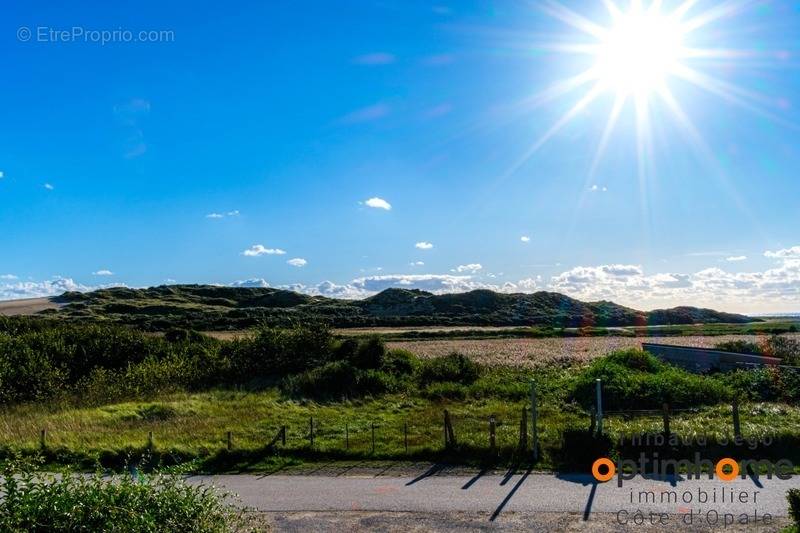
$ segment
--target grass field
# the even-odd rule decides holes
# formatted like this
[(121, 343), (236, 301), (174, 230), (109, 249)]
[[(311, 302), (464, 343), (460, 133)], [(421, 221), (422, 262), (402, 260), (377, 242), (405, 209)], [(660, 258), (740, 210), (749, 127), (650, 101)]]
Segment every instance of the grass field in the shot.
[[(43, 452), (49, 462), (91, 469), (98, 465), (115, 469), (149, 455), (148, 464), (190, 463), (192, 468), (207, 471), (261, 471), (304, 462), (384, 459), (506, 464), (531, 455), (519, 448), (524, 409), (529, 407), (530, 381), (536, 381), (540, 458), (538, 468), (585, 470), (585, 458), (631, 451), (613, 443), (621, 437), (663, 431), (661, 412), (638, 412), (643, 408), (660, 409), (665, 401), (673, 407), (672, 432), (687, 440), (702, 434), (714, 440), (733, 435), (730, 400), (739, 397), (743, 432), (747, 438), (773, 438), (781, 444), (772, 449), (800, 460), (800, 378), (766, 370), (699, 376), (668, 366), (642, 351), (621, 349), (635, 347), (645, 338), (622, 336), (522, 339), (443, 339), (384, 343), (376, 338), (340, 339), (327, 330), (311, 327), (265, 328), (235, 342), (215, 340), (182, 329), (154, 336), (120, 326), (6, 319), (0, 341), (0, 379), (8, 395), (0, 410), (0, 457)], [(589, 433), (596, 378), (602, 378), (605, 407), (620, 411), (607, 414), (602, 436)], [(706, 346), (753, 336), (668, 337), (647, 340)], [(496, 419), (496, 447), (490, 451), (489, 417)], [(445, 411), (455, 434), (446, 439)], [(713, 454), (720, 450), (718, 443), (705, 451)], [(784, 346), (792, 345), (791, 338), (781, 337)]]
[[(32, 452), (40, 448), (40, 430), (47, 429), (46, 445), (61, 462), (72, 460), (86, 468), (105, 455), (118, 463), (121, 451), (141, 456), (148, 445), (148, 433), (153, 432), (153, 450), (165, 456), (173, 455), (183, 461), (196, 459), (198, 468), (217, 471), (261, 471), (310, 461), (348, 459), (436, 460), (445, 456), (443, 436), (443, 410), (449, 410), (460, 450), (449, 459), (464, 463), (481, 463), (489, 457), (488, 420), (494, 414), (497, 421), (496, 440), (500, 464), (512, 459), (520, 438), (519, 425), (523, 402), (492, 399), (457, 401), (432, 401), (395, 395), (355, 402), (314, 403), (284, 400), (275, 389), (254, 393), (223, 391), (171, 395), (147, 402), (128, 402), (97, 407), (51, 410), (23, 405), (0, 413), (0, 431), (3, 447)], [(588, 428), (589, 414), (573, 406), (564, 406), (553, 398), (540, 404), (538, 434), (543, 455), (538, 468), (558, 468), (563, 432)], [(800, 408), (781, 404), (752, 403), (741, 405), (742, 433), (748, 439), (783, 441), (800, 426)], [(672, 431), (682, 439), (733, 437), (730, 406), (717, 406), (675, 413), (671, 421)], [(605, 420), (605, 431), (612, 440), (645, 432), (659, 433), (663, 428), (660, 414), (642, 416), (610, 415)], [(278, 441), (274, 449), (265, 448), (284, 424), (288, 428), (285, 447)], [(226, 434), (232, 432), (233, 453), (226, 453)], [(312, 448), (309, 427), (314, 418), (314, 443)], [(373, 423), (375, 428), (375, 448), (372, 444)]]

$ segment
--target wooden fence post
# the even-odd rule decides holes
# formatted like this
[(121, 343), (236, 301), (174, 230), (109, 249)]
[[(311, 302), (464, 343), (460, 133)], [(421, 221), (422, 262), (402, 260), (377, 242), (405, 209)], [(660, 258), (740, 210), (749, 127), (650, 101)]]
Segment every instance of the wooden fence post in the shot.
[(538, 415), (538, 411), (536, 389), (536, 383), (532, 379), (531, 384), (531, 425), (532, 455), (533, 461), (538, 461), (538, 431), (537, 427)]
[(281, 437), (282, 445), (285, 446), (286, 444), (286, 425), (283, 425), (281, 428)]
[(46, 448), (46, 443), (47, 431), (46, 429), (42, 429), (40, 433), (40, 446), (42, 449)]
[(603, 419), (602, 396), (602, 383), (600, 378), (596, 378), (596, 403), (597, 425), (597, 432), (598, 436), (603, 434)]
[(520, 433), (519, 448), (523, 453), (527, 451), (527, 443), (528, 439), (527, 430), (527, 409), (524, 405), (522, 408), (522, 413), (520, 423)]
[(451, 420), (449, 411), (444, 409), (444, 432), (445, 448), (448, 449), (452, 447), (456, 444), (456, 439)]
[(489, 438), (490, 452), (494, 455), (496, 451), (496, 419), (494, 414), (489, 417)]
[(665, 438), (670, 438), (670, 409), (668, 403), (663, 403), (662, 408), (663, 423), (664, 429), (664, 434)]
[(449, 447), (448, 429), (449, 415), (448, 411), (445, 408), (444, 413), (443, 429), (444, 439), (444, 443), (445, 449), (448, 449)]
[(741, 435), (738, 398), (734, 398), (732, 405), (733, 422), (734, 434), (736, 437), (740, 437)]
[(154, 446), (153, 445), (153, 433), (154, 432), (150, 431), (148, 433), (148, 441), (147, 448), (149, 449), (147, 450), (152, 452)]
[(232, 433), (231, 431), (227, 431), (226, 436), (226, 447), (229, 452), (232, 450)]

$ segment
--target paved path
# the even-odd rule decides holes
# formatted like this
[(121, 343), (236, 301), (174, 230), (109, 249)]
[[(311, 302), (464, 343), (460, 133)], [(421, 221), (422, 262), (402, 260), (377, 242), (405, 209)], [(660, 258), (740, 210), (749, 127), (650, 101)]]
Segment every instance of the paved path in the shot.
[(739, 518), (744, 513), (761, 517), (767, 512), (776, 517), (787, 515), (786, 490), (800, 486), (800, 477), (784, 481), (764, 478), (755, 482), (751, 479), (724, 482), (719, 480), (682, 480), (674, 482), (637, 477), (618, 487), (615, 479), (607, 483), (595, 484), (590, 476), (521, 473), (502, 475), (435, 475), (435, 467), (429, 472), (410, 477), (289, 475), (239, 475), (195, 476), (190, 479), (194, 482), (211, 483), (238, 495), (242, 504), (250, 508), (270, 512), (327, 511), (383, 511), (433, 513), (462, 511), (484, 513), (493, 521), (501, 518), (503, 513), (580, 513), (588, 519), (592, 513), (617, 513), (624, 510), (632, 516), (639, 508), (645, 513), (656, 512), (682, 516), (690, 511), (703, 514), (713, 510), (722, 518), (727, 512)]

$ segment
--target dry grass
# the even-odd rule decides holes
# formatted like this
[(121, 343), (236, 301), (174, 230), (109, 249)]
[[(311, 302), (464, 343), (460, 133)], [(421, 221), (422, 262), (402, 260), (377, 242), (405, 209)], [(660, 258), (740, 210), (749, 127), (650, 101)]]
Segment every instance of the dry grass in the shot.
[(50, 298), (35, 298), (33, 299), (26, 299), (6, 301), (0, 302), (0, 316), (30, 315), (49, 309), (58, 309), (64, 305), (53, 302)]
[(463, 353), (479, 363), (490, 365), (508, 365), (524, 367), (534, 367), (538, 365), (564, 361), (575, 362), (587, 361), (619, 349), (640, 347), (642, 342), (660, 343), (696, 347), (713, 347), (719, 343), (732, 340), (744, 340), (757, 341), (760, 337), (749, 335), (724, 335), (717, 336), (624, 337), (620, 336), (526, 339), (444, 340), (407, 341), (389, 342), (388, 347), (406, 349), (422, 357), (433, 357), (447, 354), (453, 351)]

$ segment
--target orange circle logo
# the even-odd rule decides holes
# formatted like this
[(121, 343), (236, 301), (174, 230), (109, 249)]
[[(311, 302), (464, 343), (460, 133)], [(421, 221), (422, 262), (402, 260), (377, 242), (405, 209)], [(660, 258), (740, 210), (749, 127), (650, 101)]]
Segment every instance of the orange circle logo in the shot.
[[(591, 471), (595, 479), (600, 482), (606, 482), (612, 479), (615, 474), (616, 470), (614, 463), (609, 458), (599, 458), (593, 463)], [(605, 466), (607, 471), (604, 475), (600, 473), (600, 468)]]
[[(720, 479), (724, 481), (731, 481), (736, 478), (739, 474), (739, 465), (734, 459), (730, 458), (724, 458), (717, 462), (715, 470), (716, 476)], [(731, 471), (727, 474), (724, 470), (725, 466), (729, 466)]]

